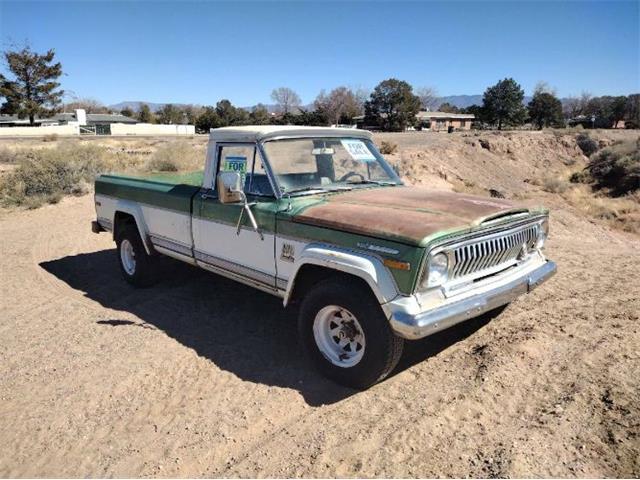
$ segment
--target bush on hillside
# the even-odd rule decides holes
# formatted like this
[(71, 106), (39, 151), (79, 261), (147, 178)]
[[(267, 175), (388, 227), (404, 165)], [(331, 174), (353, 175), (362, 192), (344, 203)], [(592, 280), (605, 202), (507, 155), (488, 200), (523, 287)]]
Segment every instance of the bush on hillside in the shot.
[(634, 142), (620, 142), (602, 150), (591, 159), (587, 167), (589, 174), (592, 177), (595, 189), (609, 189), (612, 196), (622, 196), (636, 191), (640, 189), (640, 137)]
[(577, 145), (582, 151), (585, 156), (589, 157), (598, 150), (599, 146), (595, 140), (591, 139), (588, 133), (580, 133), (576, 138)]

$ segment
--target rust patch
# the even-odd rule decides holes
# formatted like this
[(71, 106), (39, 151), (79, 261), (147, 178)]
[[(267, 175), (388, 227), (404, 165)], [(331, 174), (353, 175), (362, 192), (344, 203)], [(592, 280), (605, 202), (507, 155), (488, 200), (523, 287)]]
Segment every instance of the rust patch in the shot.
[(294, 217), (294, 221), (337, 229), (370, 236), (390, 237), (410, 244), (419, 244), (422, 239), (439, 231), (457, 228), (472, 227), (475, 221), (485, 217), (498, 215), (513, 209), (515, 205), (505, 200), (479, 197), (414, 187), (389, 187), (353, 191), (329, 197), (326, 203), (312, 206)]

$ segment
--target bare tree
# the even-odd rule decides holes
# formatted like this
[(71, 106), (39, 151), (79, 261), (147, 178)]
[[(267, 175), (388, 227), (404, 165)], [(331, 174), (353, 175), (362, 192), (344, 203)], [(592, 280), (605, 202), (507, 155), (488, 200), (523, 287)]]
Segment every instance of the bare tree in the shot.
[(569, 119), (574, 118), (579, 115), (580, 115), (581, 111), (581, 102), (579, 98), (572, 96), (567, 98), (563, 102), (563, 113), (565, 117)]
[(555, 88), (549, 85), (549, 83), (545, 81), (538, 81), (534, 87), (533, 96), (535, 96), (538, 94), (547, 93), (556, 96), (557, 92)]
[(275, 102), (277, 106), (279, 111), (285, 115), (291, 112), (292, 109), (299, 106), (301, 102), (299, 95), (294, 91), (287, 87), (280, 87), (273, 90), (271, 94), (271, 99)]
[(593, 95), (588, 92), (584, 91), (581, 93), (580, 100), (580, 114), (586, 114), (586, 113), (591, 102), (593, 98)]
[(416, 94), (420, 99), (421, 103), (421, 107), (423, 110), (430, 111), (434, 110), (437, 108), (439, 101), (439, 97), (436, 89), (433, 87), (424, 86), (426, 87), (420, 87), (416, 90)]
[(327, 95), (323, 89), (314, 102), (316, 110), (322, 111), (330, 122), (334, 124), (338, 124), (342, 122), (351, 122), (353, 118), (361, 114), (363, 110), (363, 106), (353, 91), (347, 87), (342, 86), (334, 89)]
[(103, 105), (100, 101), (90, 98), (85, 98), (73, 97), (72, 101), (65, 104), (65, 110), (69, 110), (84, 109), (88, 113), (108, 113), (109, 109)]

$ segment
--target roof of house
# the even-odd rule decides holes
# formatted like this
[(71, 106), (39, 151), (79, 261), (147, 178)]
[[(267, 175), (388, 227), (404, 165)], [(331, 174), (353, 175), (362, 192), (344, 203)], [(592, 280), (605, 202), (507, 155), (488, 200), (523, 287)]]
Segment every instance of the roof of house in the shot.
[(316, 127), (296, 126), (257, 125), (259, 126), (252, 126), (224, 127), (210, 130), (210, 138), (215, 141), (243, 141), (252, 142), (281, 137), (349, 137), (353, 137), (371, 139), (372, 135), (370, 131), (348, 128)]
[[(119, 114), (86, 114), (87, 122), (92, 123), (99, 123), (103, 122), (114, 123), (139, 123), (136, 119)], [(76, 114), (71, 112), (62, 112), (49, 117), (42, 118), (38, 117), (34, 118), (36, 123), (48, 123), (64, 121), (68, 122), (77, 121)], [(29, 119), (27, 118), (22, 119), (15, 115), (0, 115), (0, 123), (29, 123)]]
[(441, 119), (458, 119), (471, 120), (475, 119), (475, 114), (457, 113), (453, 113), (434, 111), (421, 111), (416, 114), (416, 117), (420, 118)]

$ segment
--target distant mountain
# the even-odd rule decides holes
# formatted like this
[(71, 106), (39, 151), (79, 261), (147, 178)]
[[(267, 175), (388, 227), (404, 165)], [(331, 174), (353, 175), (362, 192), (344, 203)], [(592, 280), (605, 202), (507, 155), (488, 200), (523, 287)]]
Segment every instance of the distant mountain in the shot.
[(444, 96), (439, 98), (439, 104), (448, 103), (459, 108), (465, 108), (474, 105), (481, 105), (483, 96), (480, 94), (478, 95), (458, 95)]
[[(139, 111), (140, 105), (143, 104), (147, 104), (152, 112), (157, 112), (169, 103), (158, 103), (139, 101), (125, 101), (108, 106), (108, 108), (114, 111), (120, 111), (126, 108), (129, 108), (135, 111)], [(171, 103), (177, 107), (183, 107), (187, 106), (187, 104)]]

